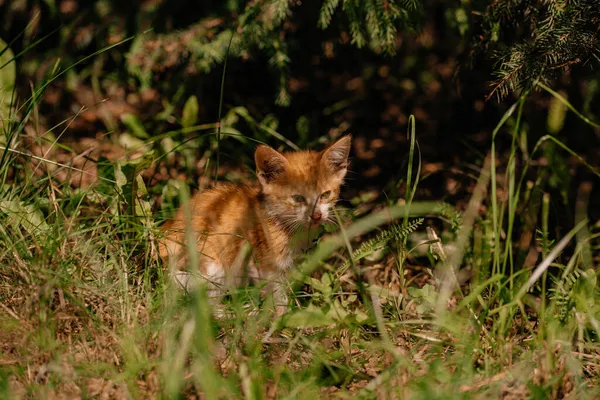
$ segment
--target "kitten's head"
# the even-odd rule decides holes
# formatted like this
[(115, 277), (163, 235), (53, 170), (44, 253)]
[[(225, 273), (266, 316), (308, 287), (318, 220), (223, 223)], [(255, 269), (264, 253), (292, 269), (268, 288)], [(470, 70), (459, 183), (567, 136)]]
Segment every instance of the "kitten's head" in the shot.
[(303, 151), (280, 153), (267, 145), (260, 145), (255, 152), (255, 160), (257, 171), (257, 176), (261, 186), (266, 210), (269, 215), (283, 224), (286, 229), (295, 230), (302, 226), (318, 225), (328, 220), (334, 220), (331, 208), (337, 201), (342, 183), (347, 171), (349, 154), (351, 143), (351, 136), (345, 136), (326, 149), (320, 152), (310, 151)]

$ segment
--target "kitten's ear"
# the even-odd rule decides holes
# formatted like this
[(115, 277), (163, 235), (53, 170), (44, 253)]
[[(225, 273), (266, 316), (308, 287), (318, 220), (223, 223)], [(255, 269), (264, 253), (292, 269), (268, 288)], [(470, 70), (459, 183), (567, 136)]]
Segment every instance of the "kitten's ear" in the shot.
[(283, 155), (267, 145), (259, 145), (255, 152), (255, 161), (258, 179), (263, 185), (271, 182), (283, 173), (288, 164), (287, 160)]
[(342, 178), (345, 176), (348, 165), (348, 158), (351, 147), (351, 136), (347, 135), (340, 139), (323, 151), (321, 162), (334, 174)]

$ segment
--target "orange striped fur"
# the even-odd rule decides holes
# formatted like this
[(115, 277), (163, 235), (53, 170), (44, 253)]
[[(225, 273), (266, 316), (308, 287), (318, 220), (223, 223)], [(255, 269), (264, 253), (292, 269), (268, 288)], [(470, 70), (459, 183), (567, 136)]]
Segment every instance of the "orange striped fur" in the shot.
[[(225, 286), (237, 287), (249, 281), (257, 283), (266, 282), (268, 290), (273, 292), (278, 315), (286, 311), (287, 305), (286, 292), (282, 282), (286, 271), (293, 266), (295, 258), (312, 232), (316, 232), (320, 223), (333, 218), (331, 208), (336, 202), (347, 169), (351, 138), (347, 135), (323, 151), (302, 151), (281, 153), (266, 145), (259, 145), (255, 153), (256, 170), (258, 182), (251, 185), (236, 185), (223, 183), (192, 197), (189, 203), (192, 219), (186, 224), (184, 208), (179, 209), (173, 219), (161, 227), (164, 237), (159, 246), (159, 253), (177, 272), (188, 268), (189, 259), (185, 233), (187, 226), (191, 227), (198, 256), (198, 275), (209, 282), (209, 295), (218, 301)], [(179, 282), (187, 288), (194, 286), (187, 279)]]

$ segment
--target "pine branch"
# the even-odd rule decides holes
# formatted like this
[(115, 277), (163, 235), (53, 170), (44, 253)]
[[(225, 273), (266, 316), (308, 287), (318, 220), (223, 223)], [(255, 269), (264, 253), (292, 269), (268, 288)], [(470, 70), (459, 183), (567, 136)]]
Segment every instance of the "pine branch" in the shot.
[[(512, 43), (494, 53), (497, 63), (496, 74), (497, 78), (493, 83), (488, 99), (494, 96), (502, 98), (512, 91), (520, 89), (530, 89), (539, 81), (546, 82), (566, 72), (576, 65), (585, 64), (600, 60), (600, 2), (593, 0), (580, 0), (568, 1), (554, 0), (532, 1), (496, 0), (488, 7), (484, 24), (487, 24), (487, 44), (506, 43), (508, 37), (514, 37), (516, 32), (520, 32)], [(498, 36), (504, 36), (503, 40), (497, 41)]]
[(324, 29), (328, 27), (331, 22), (333, 15), (339, 4), (340, 0), (325, 0), (321, 8), (318, 25), (320, 29)]
[[(286, 37), (285, 21), (292, 19), (292, 5), (297, 3), (290, 0), (267, 0), (259, 2), (248, 2), (236, 20), (227, 23), (219, 20), (215, 25), (215, 19), (206, 19), (183, 30), (173, 33), (158, 35), (149, 34), (134, 43), (128, 57), (128, 71), (139, 79), (143, 86), (150, 86), (157, 74), (161, 74), (170, 69), (185, 67), (187, 73), (208, 73), (214, 68), (224, 62), (225, 58), (247, 57), (255, 52), (264, 53), (268, 58), (269, 66), (278, 86), (275, 100), (278, 105), (289, 105), (290, 99), (288, 88), (289, 67), (290, 61)], [(359, 48), (368, 45), (376, 52), (394, 54), (397, 31), (403, 27), (411, 29), (414, 21), (407, 17), (410, 12), (416, 12), (420, 3), (416, 0), (323, 0), (317, 25), (322, 29), (328, 28), (336, 12), (346, 14), (352, 44)], [(230, 50), (227, 51), (232, 32), (236, 32), (233, 36)]]

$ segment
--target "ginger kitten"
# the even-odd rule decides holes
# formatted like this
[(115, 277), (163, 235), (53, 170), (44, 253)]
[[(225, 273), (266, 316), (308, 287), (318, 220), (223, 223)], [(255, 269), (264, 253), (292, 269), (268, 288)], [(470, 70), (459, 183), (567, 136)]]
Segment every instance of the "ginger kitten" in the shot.
[[(302, 249), (302, 239), (312, 232), (316, 232), (322, 222), (333, 219), (331, 209), (338, 198), (340, 188), (347, 171), (351, 137), (345, 136), (323, 151), (302, 151), (281, 153), (266, 145), (259, 145), (255, 153), (255, 160), (258, 182), (248, 186), (223, 183), (192, 197), (189, 203), (192, 219), (186, 224), (183, 208), (178, 211), (173, 219), (161, 227), (164, 237), (159, 246), (159, 254), (176, 270), (175, 277), (184, 288), (189, 289), (195, 285), (190, 276), (206, 280), (209, 297), (215, 302), (223, 296), (223, 289), (229, 286), (238, 287), (248, 280), (259, 284), (265, 281), (267, 289), (273, 293), (277, 314), (282, 315), (287, 309), (287, 296), (283, 283), (285, 274), (293, 265), (294, 259)], [(198, 254), (198, 274), (182, 272), (188, 268), (188, 247), (185, 229), (191, 225)]]

